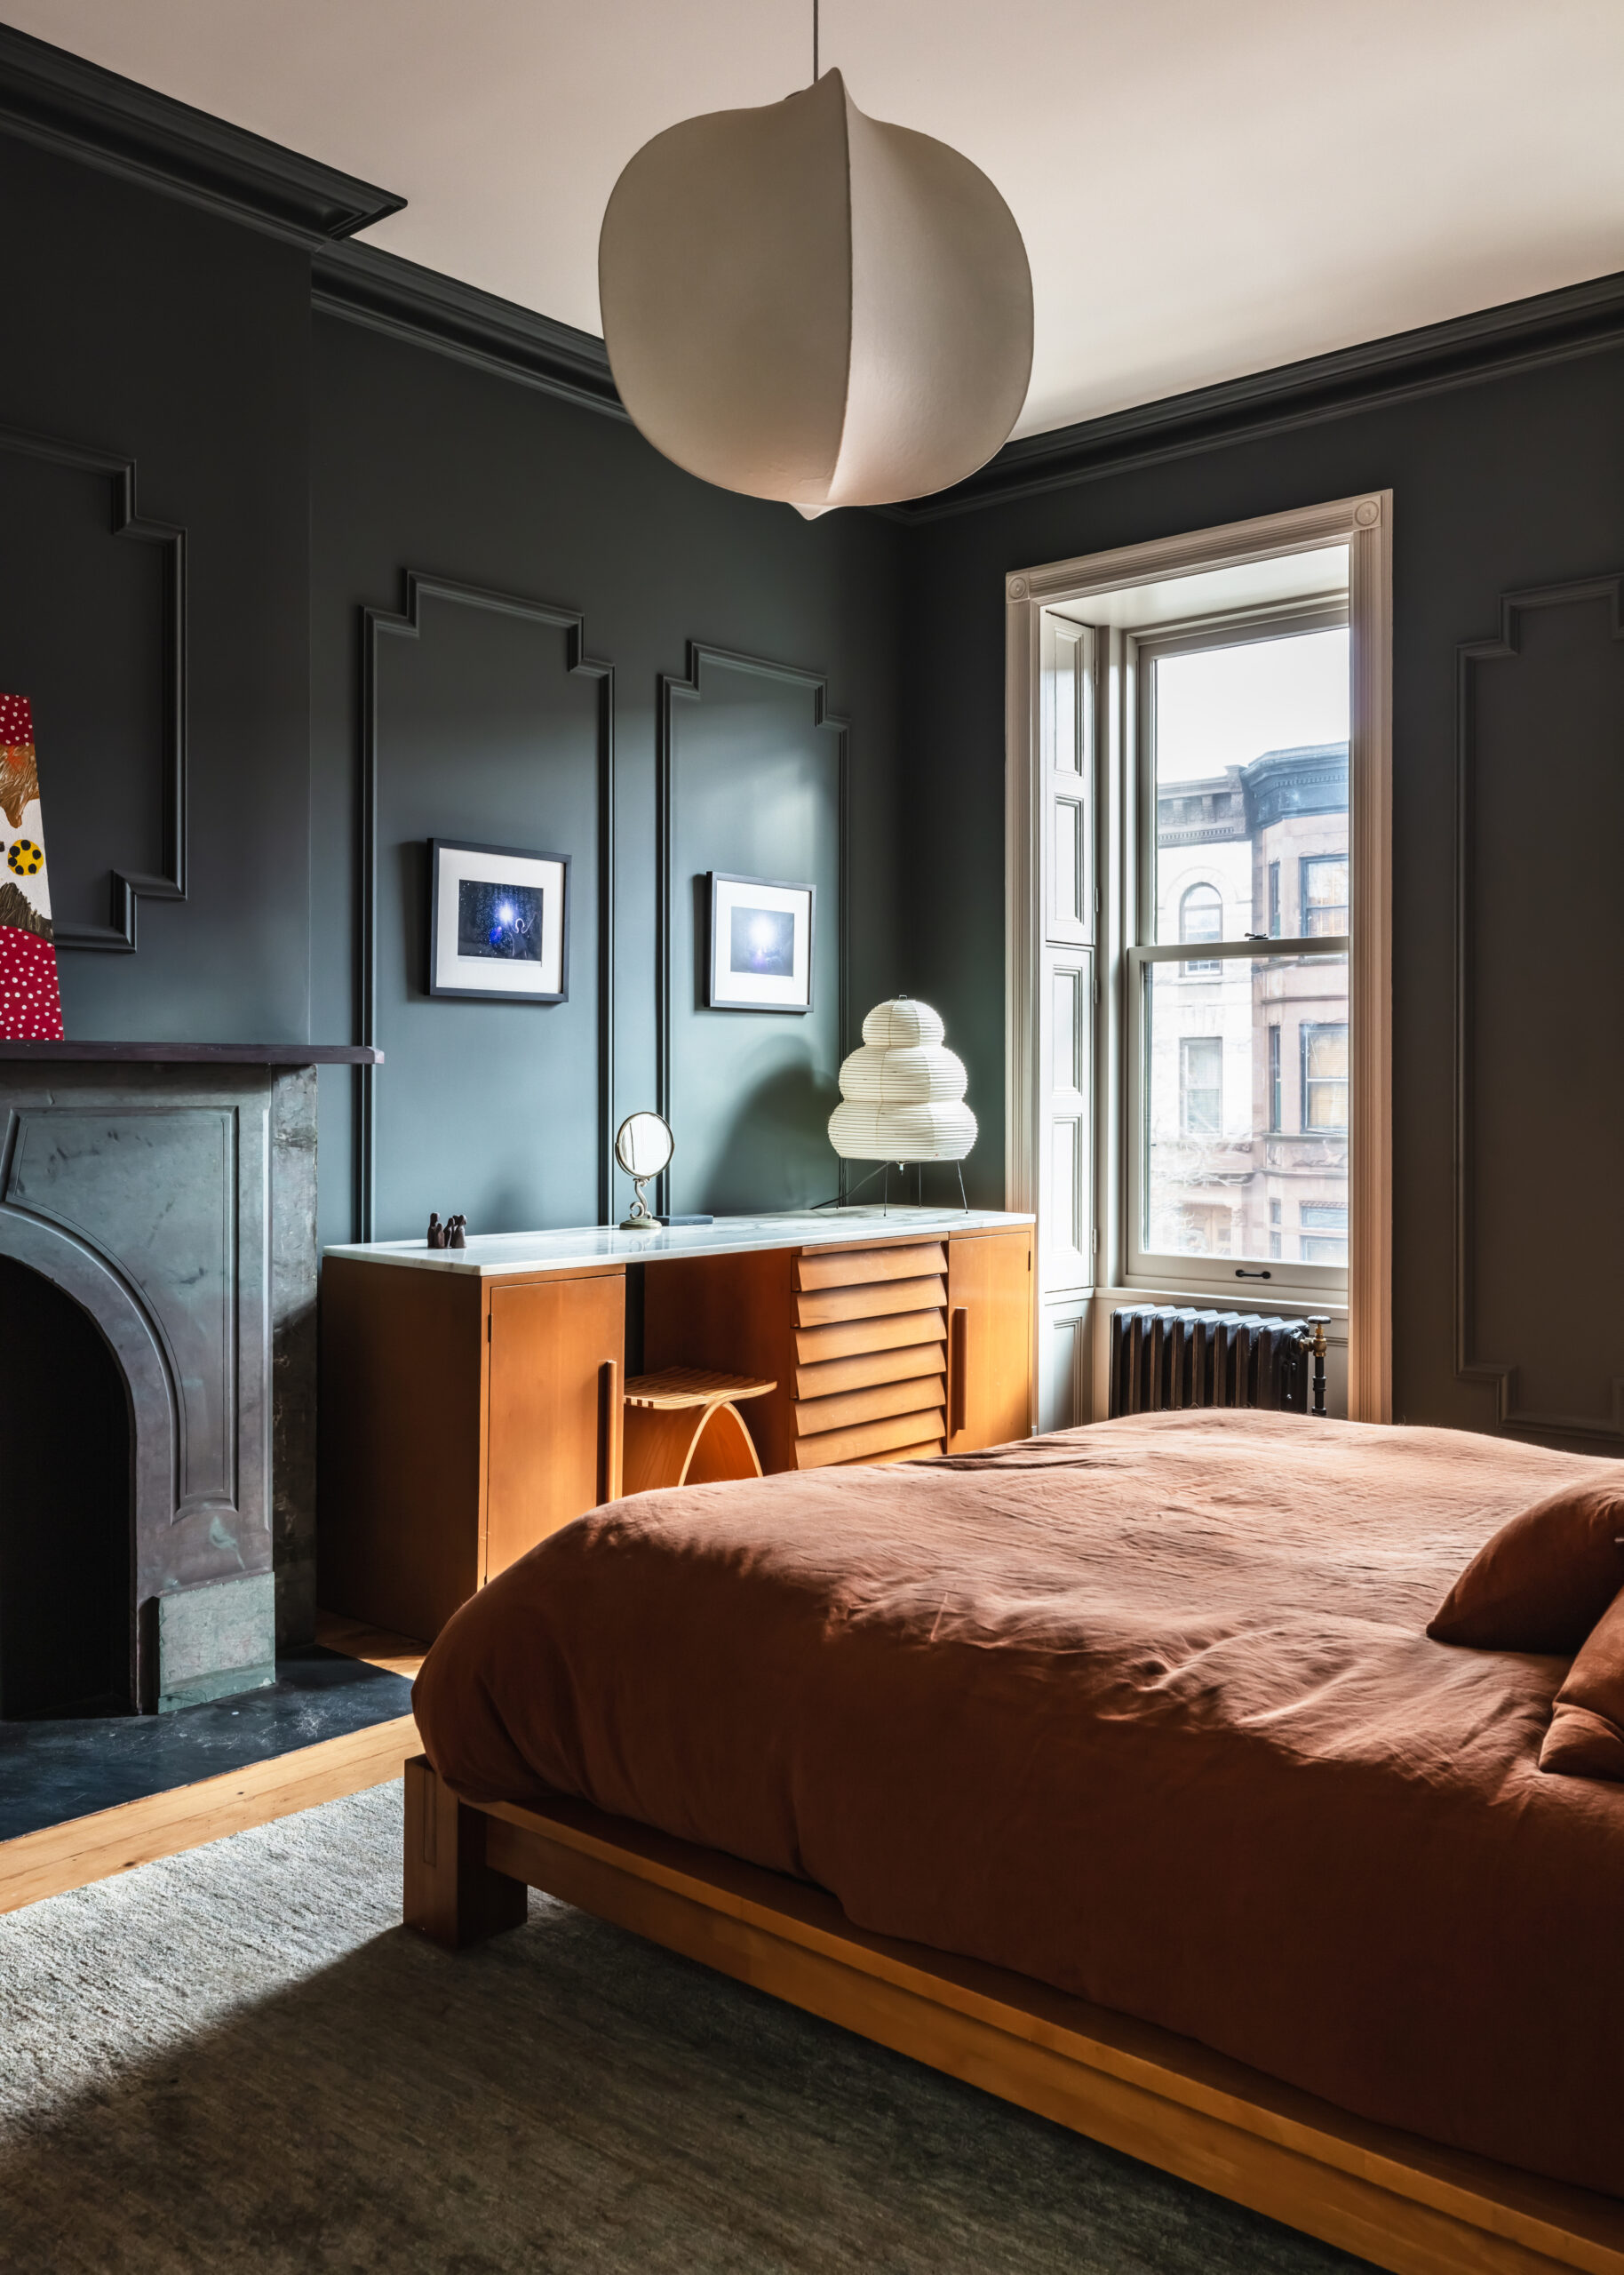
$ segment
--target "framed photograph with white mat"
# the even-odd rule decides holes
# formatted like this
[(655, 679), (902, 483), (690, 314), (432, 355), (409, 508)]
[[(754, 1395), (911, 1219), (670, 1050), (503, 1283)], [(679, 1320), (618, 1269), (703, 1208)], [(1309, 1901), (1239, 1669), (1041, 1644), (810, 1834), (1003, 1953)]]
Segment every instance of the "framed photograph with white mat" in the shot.
[(709, 877), (711, 912), (708, 1004), (710, 1008), (803, 1013), (810, 1011), (815, 887), (713, 873)]
[(435, 838), (429, 841), (431, 874), (428, 989), (430, 995), (553, 1003), (568, 997), (569, 856)]

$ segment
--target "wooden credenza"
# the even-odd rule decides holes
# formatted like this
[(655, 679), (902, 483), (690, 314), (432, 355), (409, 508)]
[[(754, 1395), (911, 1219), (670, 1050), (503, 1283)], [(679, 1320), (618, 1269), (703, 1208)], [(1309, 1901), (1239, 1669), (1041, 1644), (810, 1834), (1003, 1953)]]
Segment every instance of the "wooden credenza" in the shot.
[(899, 1460), (1022, 1437), (1031, 1426), (1032, 1273), (1031, 1221), (983, 1215), (961, 1229), (890, 1230), (809, 1241), (799, 1218), (769, 1244), (705, 1254), (702, 1238), (664, 1247), (608, 1232), (476, 1241), (454, 1258), (431, 1260), (415, 1243), (329, 1250), (322, 1270), (321, 1322), (319, 1588), (322, 1608), (413, 1638), (432, 1639), (463, 1600), (550, 1532), (620, 1493), (627, 1263), (642, 1265), (644, 1309), (642, 1369), (684, 1366), (773, 1378), (777, 1388), (742, 1409), (766, 1471)]

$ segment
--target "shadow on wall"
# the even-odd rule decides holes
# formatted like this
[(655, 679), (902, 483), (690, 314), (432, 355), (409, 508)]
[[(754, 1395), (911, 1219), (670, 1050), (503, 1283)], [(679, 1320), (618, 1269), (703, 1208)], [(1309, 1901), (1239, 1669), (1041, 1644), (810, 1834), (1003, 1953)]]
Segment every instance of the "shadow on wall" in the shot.
[(803, 1207), (832, 1196), (838, 1185), (839, 1162), (827, 1139), (827, 1120), (839, 1102), (838, 1083), (816, 1067), (809, 1043), (798, 1035), (766, 1035), (747, 1065), (751, 1086), (716, 1102), (711, 1123), (714, 1133), (703, 1161), (690, 1159), (688, 1177), (678, 1178), (680, 1199), (673, 1205), (720, 1214)]

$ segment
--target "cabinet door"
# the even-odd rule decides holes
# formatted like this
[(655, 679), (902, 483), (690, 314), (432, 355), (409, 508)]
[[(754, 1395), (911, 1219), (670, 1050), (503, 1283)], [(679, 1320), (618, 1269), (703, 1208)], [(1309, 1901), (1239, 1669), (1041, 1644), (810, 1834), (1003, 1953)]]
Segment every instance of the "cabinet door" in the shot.
[(948, 1286), (949, 1336), (949, 1453), (967, 1451), (1025, 1436), (1031, 1429), (1031, 1378), (1033, 1289), (1030, 1233), (957, 1236), (950, 1241)]
[(618, 1274), (494, 1286), (490, 1295), (487, 1513), (482, 1582), (492, 1577), (548, 1534), (618, 1493), (625, 1282)]

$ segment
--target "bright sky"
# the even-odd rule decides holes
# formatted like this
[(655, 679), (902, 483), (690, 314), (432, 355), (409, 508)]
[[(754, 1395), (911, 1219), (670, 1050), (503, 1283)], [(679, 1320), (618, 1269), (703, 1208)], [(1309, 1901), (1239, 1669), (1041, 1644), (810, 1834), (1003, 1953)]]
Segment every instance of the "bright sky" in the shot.
[(1246, 764), (1267, 750), (1347, 739), (1349, 730), (1349, 635), (1343, 628), (1163, 658), (1157, 663), (1156, 726), (1158, 777), (1162, 782), (1219, 774), (1230, 764)]

